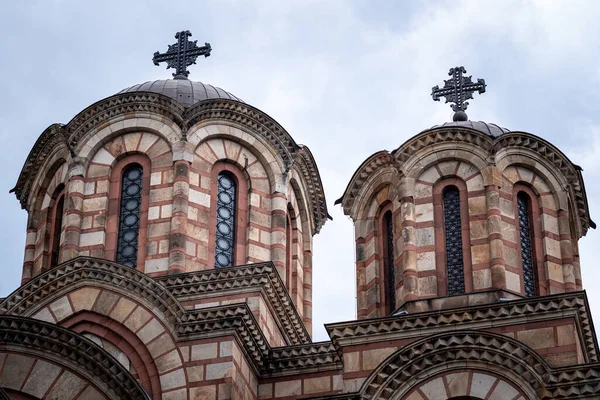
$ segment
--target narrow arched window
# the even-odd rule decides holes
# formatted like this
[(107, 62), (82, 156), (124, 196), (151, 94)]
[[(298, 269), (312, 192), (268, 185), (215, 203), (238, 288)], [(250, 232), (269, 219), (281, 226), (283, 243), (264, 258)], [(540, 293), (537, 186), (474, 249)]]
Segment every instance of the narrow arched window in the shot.
[(387, 311), (390, 315), (396, 308), (395, 301), (395, 284), (394, 261), (394, 246), (393, 223), (392, 211), (387, 211), (383, 216), (383, 236), (382, 234), (383, 241), (384, 259), (383, 257), (385, 285), (385, 299), (387, 306)]
[(135, 163), (124, 167), (121, 184), (120, 207), (118, 237), (117, 244), (116, 261), (127, 266), (135, 268), (137, 264), (138, 252), (138, 245), (140, 225), (140, 215), (142, 200), (143, 169), (141, 165)]
[(54, 207), (52, 209), (51, 216), (52, 220), (51, 224), (50, 249), (50, 268), (55, 267), (59, 263), (60, 240), (62, 229), (62, 224), (64, 208), (64, 188), (57, 196), (54, 203)]
[(452, 295), (465, 294), (463, 248), (460, 208), (460, 193), (458, 188), (454, 186), (449, 186), (444, 189), (443, 194), (444, 234), (445, 232), (445, 250), (447, 274), (447, 294)]
[(534, 263), (532, 247), (531, 224), (531, 200), (527, 194), (523, 192), (519, 192), (517, 196), (517, 207), (518, 217), (521, 258), (523, 273), (524, 292), (526, 297), (531, 297), (535, 296), (535, 278)]
[(236, 204), (236, 183), (232, 175), (226, 172), (221, 172), (218, 176), (217, 186), (216, 213), (215, 257), (215, 268), (223, 268), (233, 266), (234, 260), (235, 236)]

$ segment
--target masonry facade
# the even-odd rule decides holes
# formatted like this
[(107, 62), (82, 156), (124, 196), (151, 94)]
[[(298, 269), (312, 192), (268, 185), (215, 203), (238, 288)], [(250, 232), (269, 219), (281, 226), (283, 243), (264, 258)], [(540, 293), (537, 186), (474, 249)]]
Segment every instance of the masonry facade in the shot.
[(445, 124), (421, 132), (395, 150), (375, 153), (359, 167), (338, 202), (355, 223), (358, 320), (326, 325), (330, 341), (312, 343), (312, 241), (329, 217), (322, 184), (312, 152), (295, 141), (273, 118), (221, 89), (182, 78), (139, 84), (89, 106), (65, 125), (54, 124), (44, 131), (29, 154), (14, 191), (28, 217), (22, 285), (0, 303), (0, 399), (410, 399), (525, 399), (600, 398), (600, 368), (596, 338), (581, 278), (577, 241), (594, 225), (590, 218), (581, 170), (551, 144), (537, 136), (470, 121)]

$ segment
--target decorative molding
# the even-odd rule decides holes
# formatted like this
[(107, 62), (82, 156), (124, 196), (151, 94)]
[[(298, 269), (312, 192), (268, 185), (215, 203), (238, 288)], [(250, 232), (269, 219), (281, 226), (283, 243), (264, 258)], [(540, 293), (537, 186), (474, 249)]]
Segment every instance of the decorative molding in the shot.
[[(151, 303), (154, 308), (162, 312), (177, 340), (185, 341), (229, 335), (234, 335), (242, 346), (244, 352), (252, 362), (252, 368), (259, 375), (273, 373), (274, 365), (281, 374), (292, 374), (299, 370), (322, 369), (341, 369), (341, 362), (331, 343), (308, 343), (310, 339), (296, 312), (284, 304), (292, 304), (272, 263), (265, 263), (165, 277), (158, 281), (137, 270), (108, 261), (89, 257), (78, 257), (37, 276), (11, 294), (0, 303), (0, 319), (5, 315), (30, 315), (41, 306), (49, 303), (76, 285), (80, 285), (86, 281), (118, 289), (122, 293), (128, 293), (132, 298)], [(237, 290), (262, 285), (268, 298), (280, 315), (287, 320), (286, 333), (305, 341), (297, 346), (272, 349), (248, 305), (242, 303), (185, 311), (176, 297), (231, 289)], [(279, 358), (274, 360), (273, 353)]]
[(598, 362), (598, 347), (590, 316), (588, 302), (584, 291), (579, 291), (540, 297), (515, 300), (493, 304), (427, 312), (330, 324), (324, 326), (339, 352), (342, 345), (377, 342), (384, 338), (388, 340), (422, 336), (424, 329), (451, 330), (459, 327), (466, 329), (477, 329), (490, 327), (491, 323), (495, 327), (513, 325), (525, 322), (543, 321), (556, 317), (562, 318), (571, 317), (576, 320), (576, 326), (582, 328), (578, 333), (584, 352), (585, 362)]
[(28, 205), (28, 201), (32, 187), (39, 170), (43, 165), (44, 162), (58, 146), (63, 145), (67, 148), (67, 141), (65, 137), (65, 129), (64, 125), (55, 123), (49, 126), (40, 136), (30, 151), (20, 173), (15, 186), (10, 192), (14, 192), (21, 205), (22, 209), (27, 209)]
[(391, 153), (381, 151), (371, 156), (357, 169), (343, 195), (335, 204), (341, 203), (345, 213), (349, 215), (352, 203), (359, 187), (377, 167), (375, 160), (379, 157), (385, 158), (385, 154), (391, 154), (397, 161), (400, 170), (404, 173), (402, 166), (411, 158), (417, 155), (422, 149), (445, 143), (465, 143), (486, 151), (491, 160), (500, 149), (509, 148), (524, 148), (538, 154), (559, 170), (572, 189), (579, 219), (582, 227), (582, 234), (585, 235), (590, 226), (595, 228), (595, 224), (591, 221), (584, 184), (581, 174), (581, 168), (572, 163), (562, 152), (553, 145), (541, 138), (529, 133), (516, 131), (504, 133), (496, 138), (490, 136), (475, 129), (455, 126), (441, 126), (426, 130), (412, 137)]
[(517, 378), (528, 383), (532, 389), (544, 398), (550, 398), (544, 390), (544, 379), (550, 369), (546, 362), (529, 347), (518, 341), (503, 335), (482, 331), (459, 330), (430, 336), (412, 343), (398, 350), (379, 365), (366, 380), (360, 390), (361, 399), (385, 400), (405, 394), (414, 386), (411, 381), (418, 377), (427, 377), (427, 371), (449, 363), (463, 364), (489, 364), (499, 367), (505, 371), (509, 371)]
[(216, 269), (166, 276), (156, 278), (157, 282), (164, 286), (173, 296), (179, 300), (215, 293), (223, 294), (228, 291), (233, 291), (237, 293), (248, 288), (256, 288), (262, 290), (270, 308), (277, 317), (276, 321), (289, 344), (304, 344), (310, 342), (310, 337), (274, 265), (270, 262), (266, 262), (228, 268)]
[(336, 200), (334, 204), (342, 204), (345, 215), (351, 215), (353, 207), (359, 194), (365, 183), (374, 173), (384, 167), (389, 166), (398, 172), (398, 178), (402, 178), (401, 163), (386, 150), (382, 150), (373, 154), (363, 162), (353, 175), (344, 193), (340, 199)]
[(89, 106), (72, 119), (67, 125), (53, 124), (43, 132), (26, 159), (14, 191), (23, 208), (26, 208), (31, 185), (37, 173), (50, 153), (61, 143), (72, 149), (76, 148), (85, 134), (95, 129), (101, 128), (113, 121), (138, 113), (154, 114), (173, 122), (182, 130), (184, 137), (189, 128), (196, 124), (207, 121), (228, 121), (239, 125), (265, 138), (277, 151), (288, 171), (299, 158), (300, 169), (308, 187), (309, 198), (312, 208), (313, 224), (317, 233), (327, 219), (328, 215), (323, 186), (315, 162), (307, 148), (296, 143), (283, 127), (265, 113), (247, 104), (232, 100), (222, 99), (211, 99), (200, 102), (186, 109), (183, 105), (164, 95), (148, 92), (130, 92), (114, 95)]
[(270, 374), (270, 376), (290, 374), (297, 374), (300, 370), (302, 373), (319, 372), (327, 370), (337, 370), (343, 368), (342, 361), (334, 345), (330, 342), (320, 342), (295, 346), (276, 348), (273, 349), (266, 369)]
[(114, 399), (149, 399), (144, 390), (134, 377), (115, 359), (104, 350), (88, 339), (69, 330), (53, 324), (29, 318), (2, 315), (0, 319), (0, 349), (9, 351), (15, 350), (28, 354), (41, 354), (61, 365), (74, 370), (92, 380), (98, 380), (107, 386), (113, 395), (107, 394)]

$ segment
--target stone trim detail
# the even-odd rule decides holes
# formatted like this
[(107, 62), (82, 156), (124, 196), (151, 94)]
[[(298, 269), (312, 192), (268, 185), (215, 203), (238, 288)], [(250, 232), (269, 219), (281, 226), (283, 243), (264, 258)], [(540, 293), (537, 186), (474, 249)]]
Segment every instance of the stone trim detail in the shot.
[(0, 317), (0, 348), (26, 348), (25, 353), (42, 353), (47, 357), (65, 365), (75, 368), (89, 377), (93, 377), (103, 382), (113, 394), (111, 398), (144, 399), (149, 399), (140, 385), (130, 373), (116, 360), (90, 340), (71, 331), (56, 325), (29, 318), (4, 315)]
[[(512, 132), (504, 134), (495, 139), (475, 130), (453, 127), (441, 127), (427, 130), (415, 136), (390, 153), (383, 151), (374, 154), (357, 169), (342, 197), (335, 202), (335, 204), (342, 204), (345, 214), (349, 214), (360, 183), (365, 181), (373, 171), (383, 164), (383, 160), (391, 156), (401, 167), (421, 150), (439, 144), (445, 143), (460, 142), (472, 145), (487, 153), (492, 159), (499, 150), (509, 148), (522, 148), (527, 149), (544, 158), (561, 172), (573, 190), (577, 212), (581, 225), (583, 236), (590, 227), (595, 228), (595, 224), (590, 218), (586, 195), (580, 167), (572, 163), (563, 153), (550, 143), (532, 134), (524, 132)], [(378, 166), (377, 159), (381, 159)]]
[(522, 299), (492, 304), (462, 308), (419, 313), (415, 315), (410, 314), (342, 323), (325, 324), (326, 329), (333, 343), (339, 351), (344, 344), (368, 343), (380, 341), (384, 337), (404, 338), (421, 336), (423, 329), (430, 329), (434, 328), (452, 330), (459, 326), (466, 329), (486, 328), (493, 320), (494, 326), (512, 325), (525, 318), (527, 322), (547, 319), (553, 314), (577, 319), (581, 330), (579, 334), (586, 362), (598, 362), (598, 347), (590, 316), (587, 298), (584, 291), (580, 291), (527, 299)]
[(342, 361), (334, 345), (330, 342), (321, 342), (290, 347), (274, 348), (271, 353), (270, 361), (267, 368), (271, 376), (282, 375), (287, 371), (292, 371), (318, 368), (318, 371), (337, 370), (342, 368)]
[(360, 390), (363, 399), (372, 399), (383, 400), (407, 393), (412, 388), (415, 378), (427, 376), (427, 370), (434, 370), (439, 366), (447, 363), (490, 364), (501, 367), (504, 371), (511, 371), (522, 380), (526, 382), (543, 398), (553, 398), (544, 389), (544, 381), (548, 379), (550, 368), (543, 359), (527, 346), (513, 339), (497, 334), (486, 332), (462, 330), (430, 336), (400, 349), (385, 360), (367, 379)]
[[(91, 105), (76, 116), (66, 125), (53, 124), (43, 132), (29, 154), (16, 184), (14, 191), (23, 208), (27, 208), (27, 202), (35, 176), (52, 151), (61, 143), (70, 149), (75, 149), (86, 133), (109, 124), (109, 120), (123, 120), (136, 114), (153, 114), (177, 125), (182, 131), (182, 139), (186, 141), (186, 132), (194, 125), (208, 121), (225, 121), (238, 125), (261, 136), (275, 148), (283, 161), (286, 171), (290, 170), (294, 164), (298, 164), (298, 169), (307, 184), (312, 211), (311, 215), (315, 234), (319, 231), (329, 217), (322, 182), (314, 159), (307, 147), (297, 144), (283, 127), (265, 113), (249, 105), (232, 100), (216, 99), (206, 100), (186, 109), (176, 101), (163, 95), (147, 92), (134, 92), (114, 95)], [(129, 129), (137, 128), (133, 125)]]
[[(292, 309), (292, 303), (276, 270), (272, 263), (252, 264), (246, 266), (176, 275), (155, 280), (137, 270), (104, 260), (87, 257), (78, 257), (34, 278), (19, 288), (0, 303), (0, 319), (7, 315), (29, 316), (59, 293), (88, 281), (109, 286), (149, 302), (164, 315), (178, 341), (194, 340), (229, 335), (234, 335), (241, 344), (245, 353), (252, 362), (252, 367), (259, 376), (270, 373), (276, 367), (281, 374), (295, 374), (298, 370), (314, 372), (326, 369), (339, 369), (342, 363), (331, 344), (325, 343), (312, 344), (297, 312), (285, 311)], [(287, 333), (300, 345), (288, 347), (272, 349), (247, 304), (243, 303), (186, 311), (175, 297), (204, 292), (222, 291), (228, 288), (238, 291), (244, 287), (262, 286), (270, 302), (284, 321)]]
[(404, 175), (401, 172), (401, 164), (388, 151), (384, 150), (375, 153), (361, 164), (352, 177), (342, 197), (335, 201), (334, 205), (341, 204), (346, 215), (351, 215), (354, 203), (362, 188), (365, 182), (369, 179), (373, 172), (385, 166), (392, 166), (398, 173), (398, 180)]
[(271, 262), (267, 262), (229, 268), (207, 270), (182, 274), (157, 277), (156, 281), (165, 287), (171, 295), (180, 300), (193, 296), (217, 292), (221, 294), (229, 290), (237, 292), (250, 288), (261, 288), (271, 308), (279, 317), (280, 329), (287, 335), (286, 340), (290, 344), (296, 345), (310, 343), (310, 337), (294, 305), (276, 268)]

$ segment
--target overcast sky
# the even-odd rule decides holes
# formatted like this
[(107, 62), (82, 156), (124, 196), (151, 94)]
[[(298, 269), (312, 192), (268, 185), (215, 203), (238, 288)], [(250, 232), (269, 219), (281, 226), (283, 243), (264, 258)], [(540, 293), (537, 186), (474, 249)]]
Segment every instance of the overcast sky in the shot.
[[(468, 117), (535, 134), (552, 142), (583, 168), (591, 215), (600, 223), (600, 35), (596, 24), (600, 19), (600, 1), (560, 1), (324, 1), (124, 1), (27, 0), (2, 2), (0, 9), (0, 146), (4, 153), (0, 158), (0, 252), (1, 256), (0, 297), (10, 294), (20, 283), (27, 215), (10, 193), (30, 149), (45, 128), (55, 122), (66, 123), (87, 106), (136, 83), (171, 77), (171, 71), (152, 65), (152, 53), (166, 50), (176, 31), (189, 29), (200, 43), (211, 42), (213, 54), (192, 67), (190, 78), (223, 88), (269, 114), (287, 129), (297, 142), (309, 146), (319, 167), (333, 221), (329, 221), (315, 238), (313, 284), (314, 340), (327, 340), (323, 323), (355, 319), (355, 295), (353, 226), (333, 202), (341, 196), (353, 172), (370, 154), (382, 149), (393, 150), (419, 131), (452, 119), (449, 106), (431, 100), (431, 86), (442, 85), (450, 66), (464, 65), (470, 75), (487, 80), (487, 92), (469, 102)], [(600, 281), (600, 270), (593, 250), (598, 248), (600, 235), (592, 229), (581, 242), (583, 278), (597, 322), (600, 317), (600, 291), (593, 285)]]

